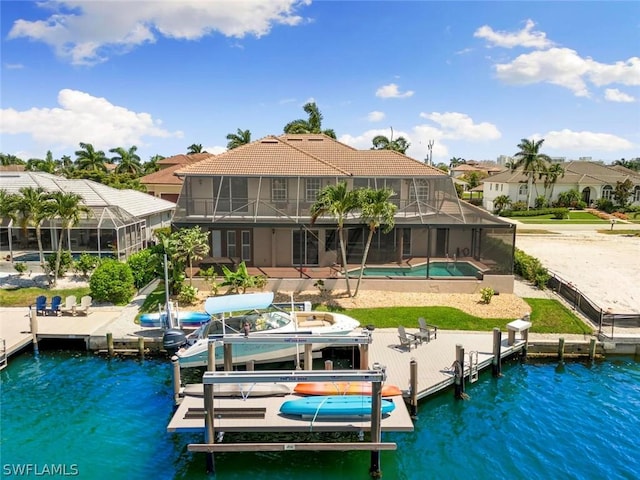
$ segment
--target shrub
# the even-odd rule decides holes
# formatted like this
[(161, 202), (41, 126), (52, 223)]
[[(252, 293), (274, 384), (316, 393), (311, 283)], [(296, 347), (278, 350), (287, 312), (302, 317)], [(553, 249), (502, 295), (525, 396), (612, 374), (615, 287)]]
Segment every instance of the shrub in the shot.
[(15, 270), (21, 275), (27, 271), (27, 264), (23, 262), (18, 262), (14, 264), (14, 266)]
[(516, 201), (511, 204), (511, 210), (514, 211), (525, 211), (527, 210), (527, 206), (526, 202), (522, 201)]
[(555, 219), (559, 219), (561, 220), (569, 217), (569, 210), (566, 208), (558, 208), (553, 214), (553, 215)]
[(198, 289), (194, 286), (183, 284), (181, 289), (178, 295), (178, 301), (181, 303), (191, 305), (196, 303), (198, 293)]
[(86, 253), (82, 253), (80, 257), (73, 265), (75, 272), (81, 274), (86, 279), (92, 271), (96, 268), (100, 260), (96, 257), (92, 255)]
[[(60, 257), (60, 264), (58, 274), (58, 278), (62, 278), (69, 270), (73, 264), (73, 259), (71, 254), (69, 251), (63, 250)], [(45, 260), (46, 260), (48, 271), (52, 272), (56, 271), (55, 270), (57, 255), (57, 251), (56, 253), (48, 255)]]
[(615, 209), (615, 207), (612, 201), (607, 199), (601, 198), (596, 201), (596, 206), (598, 209), (603, 211), (607, 213), (612, 213)]
[(624, 213), (616, 211), (612, 213), (613, 216), (618, 218), (622, 220), (628, 220), (628, 215), (627, 215)]
[(540, 209), (546, 206), (547, 202), (546, 198), (544, 195), (540, 195), (536, 197), (535, 202), (535, 207), (536, 209)]
[(516, 247), (515, 251), (514, 262), (514, 272), (534, 284), (541, 289), (545, 288), (550, 277), (548, 271), (537, 258), (531, 256)]
[(139, 289), (142, 288), (157, 277), (161, 267), (160, 256), (149, 249), (146, 249), (133, 254), (127, 259), (127, 263), (131, 269), (133, 275), (135, 288)]
[(573, 189), (565, 192), (562, 192), (558, 195), (558, 199), (554, 206), (561, 207), (569, 207), (581, 200), (580, 194), (577, 190)]
[(495, 293), (495, 291), (490, 287), (485, 287), (480, 290), (481, 298), (482, 302), (486, 304), (490, 304), (492, 298)]
[(96, 269), (89, 282), (91, 295), (95, 300), (105, 302), (111, 302), (115, 304), (123, 304), (127, 303), (132, 299), (135, 292), (134, 279), (131, 269), (128, 264), (112, 259), (108, 259), (103, 261)]

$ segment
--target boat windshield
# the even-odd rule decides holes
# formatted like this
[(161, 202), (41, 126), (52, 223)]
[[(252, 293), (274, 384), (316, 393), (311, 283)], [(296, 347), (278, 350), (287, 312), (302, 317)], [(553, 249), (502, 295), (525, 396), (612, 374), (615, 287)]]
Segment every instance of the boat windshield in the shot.
[[(293, 321), (289, 314), (277, 311), (268, 312), (252, 313), (239, 316), (235, 316), (223, 319), (227, 333), (243, 333), (243, 325), (248, 322), (251, 332), (263, 332), (283, 328)], [(199, 337), (203, 338), (209, 335), (223, 335), (223, 320), (219, 318), (212, 318), (212, 321), (201, 327), (202, 332), (198, 331)]]

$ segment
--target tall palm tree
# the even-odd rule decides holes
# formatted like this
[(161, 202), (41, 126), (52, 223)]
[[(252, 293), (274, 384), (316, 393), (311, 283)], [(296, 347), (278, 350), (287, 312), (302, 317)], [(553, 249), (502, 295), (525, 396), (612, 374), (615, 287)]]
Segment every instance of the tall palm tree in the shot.
[(148, 162), (145, 162), (142, 166), (144, 176), (145, 175), (158, 171), (159, 167), (158, 162), (166, 157), (161, 155), (157, 154), (150, 158)]
[(136, 154), (137, 146), (133, 145), (127, 150), (121, 147), (111, 148), (109, 152), (117, 154), (111, 158), (112, 162), (117, 163), (116, 173), (130, 173), (134, 175), (139, 175), (142, 170), (141, 161), (140, 157)]
[(182, 263), (186, 262), (189, 267), (189, 282), (192, 286), (193, 268), (193, 262), (200, 260), (208, 254), (210, 248), (208, 242), (208, 233), (201, 231), (200, 225), (192, 228), (182, 229), (175, 232), (171, 235), (170, 240), (172, 247), (172, 257)]
[(53, 282), (54, 287), (57, 283), (58, 273), (60, 268), (60, 264), (64, 237), (65, 237), (65, 230), (68, 232), (72, 227), (78, 224), (83, 214), (89, 215), (91, 211), (87, 206), (82, 203), (83, 199), (81, 195), (75, 193), (59, 191), (51, 194), (52, 204), (52, 216), (61, 219), (61, 234), (58, 240), (58, 244)]
[(230, 150), (249, 143), (251, 142), (251, 134), (250, 130), (241, 130), (239, 127), (236, 134), (230, 133), (225, 137), (228, 141), (227, 145), (227, 149)]
[(203, 153), (207, 153), (203, 151), (203, 146), (200, 144), (193, 144), (189, 146), (187, 152), (188, 155), (192, 154)]
[(458, 157), (453, 157), (450, 159), (449, 168), (451, 168), (451, 169), (463, 164), (466, 164), (466, 160), (462, 158)]
[(346, 283), (347, 293), (351, 297), (351, 293), (347, 268), (347, 263), (346, 248), (344, 236), (344, 222), (348, 215), (350, 213), (358, 208), (359, 198), (356, 192), (348, 189), (346, 182), (341, 182), (335, 185), (329, 185), (323, 188), (319, 193), (316, 200), (312, 205), (310, 209), (311, 219), (312, 226), (320, 216), (332, 216), (336, 221), (341, 254), (343, 271)]
[(544, 178), (544, 183), (545, 193), (550, 186), (550, 192), (548, 198), (549, 202), (553, 196), (553, 192), (554, 186), (558, 179), (564, 177), (565, 173), (564, 167), (558, 163), (553, 163), (548, 165), (544, 172), (540, 173), (540, 179)]
[(77, 165), (80, 169), (87, 170), (97, 170), (106, 172), (106, 168), (105, 164), (109, 161), (103, 150), (95, 150), (92, 144), (79, 142), (80, 150), (75, 151)]
[(284, 133), (293, 134), (319, 134), (321, 133), (335, 139), (336, 135), (334, 129), (328, 129), (322, 130), (322, 121), (323, 117), (315, 102), (309, 102), (303, 106), (303, 110), (308, 114), (308, 120), (300, 119), (295, 120), (285, 125), (284, 129)]
[(522, 167), (523, 173), (527, 176), (528, 180), (527, 203), (527, 210), (529, 210), (531, 202), (532, 189), (534, 181), (534, 177), (540, 173), (545, 171), (551, 162), (551, 158), (548, 155), (540, 153), (539, 151), (545, 139), (536, 140), (522, 139), (518, 146), (519, 150), (514, 156), (514, 161), (510, 168), (512, 172)]
[(41, 229), (42, 221), (51, 217), (52, 209), (51, 198), (51, 194), (41, 187), (24, 187), (19, 190), (21, 195), (16, 198), (15, 207), (20, 219), (20, 226), (22, 230), (24, 238), (28, 239), (28, 228), (31, 226), (35, 227), (38, 246), (40, 265), (44, 266), (44, 257), (41, 234)]
[(359, 276), (353, 297), (357, 296), (373, 236), (378, 228), (383, 226), (381, 231), (386, 234), (390, 232), (394, 227), (395, 223), (395, 214), (397, 210), (397, 206), (388, 200), (396, 193), (392, 189), (386, 188), (376, 190), (368, 188), (357, 190), (359, 197), (359, 207), (361, 211), (361, 219), (367, 223), (369, 228), (369, 232), (361, 263)]
[(389, 138), (383, 135), (379, 135), (374, 137), (372, 141), (373, 145), (372, 150), (389, 150), (396, 151), (400, 153), (405, 154), (407, 149), (409, 148), (410, 144), (405, 138), (401, 136), (396, 139), (393, 139), (393, 129), (391, 129), (391, 137)]

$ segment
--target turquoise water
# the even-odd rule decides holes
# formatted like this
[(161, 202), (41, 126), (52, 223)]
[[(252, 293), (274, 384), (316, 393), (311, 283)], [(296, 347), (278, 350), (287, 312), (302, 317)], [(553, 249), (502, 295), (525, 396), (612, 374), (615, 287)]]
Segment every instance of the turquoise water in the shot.
[[(479, 271), (476, 267), (467, 262), (431, 262), (429, 266), (429, 277), (456, 277), (467, 276), (476, 277)], [(421, 277), (426, 278), (427, 272), (427, 265), (421, 265), (414, 267), (365, 267), (364, 276), (392, 276)], [(359, 273), (359, 269), (350, 273), (350, 276), (358, 277)]]
[[(485, 372), (475, 384), (466, 385), (470, 400), (456, 402), (449, 391), (421, 403), (414, 433), (383, 434), (383, 440), (398, 442), (397, 452), (382, 452), (381, 463), (384, 479), (499, 479), (503, 478), (632, 479), (640, 475), (640, 459), (637, 442), (640, 429), (640, 364), (627, 357), (593, 364), (512, 364), (505, 366), (503, 378), (495, 379)], [(8, 368), (1, 372), (1, 461), (4, 475), (18, 465), (65, 465), (69, 473), (77, 469), (79, 479), (206, 479), (204, 455), (187, 453), (186, 444), (202, 442), (201, 434), (169, 434), (165, 429), (172, 413), (171, 367), (166, 360), (105, 359), (92, 354), (44, 351), (36, 359), (29, 352), (12, 359)], [(368, 479), (369, 452), (273, 452), (216, 454), (217, 479)]]

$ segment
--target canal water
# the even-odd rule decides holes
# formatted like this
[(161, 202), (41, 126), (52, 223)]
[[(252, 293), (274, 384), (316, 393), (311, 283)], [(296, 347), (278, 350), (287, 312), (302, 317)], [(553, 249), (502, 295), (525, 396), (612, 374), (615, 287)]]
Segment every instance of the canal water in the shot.
[[(640, 456), (637, 448), (640, 429), (640, 363), (629, 357), (618, 357), (597, 363), (512, 363), (505, 365), (503, 378), (495, 379), (485, 372), (476, 383), (467, 385), (468, 401), (455, 401), (451, 390), (422, 402), (413, 433), (385, 433), (382, 440), (397, 442), (398, 450), (380, 454), (384, 479), (499, 479), (503, 478), (630, 479), (640, 478)], [(203, 442), (202, 434), (172, 434), (165, 431), (173, 410), (170, 363), (165, 360), (106, 359), (86, 352), (50, 351), (35, 356), (29, 352), (11, 359), (8, 367), (0, 373), (1, 383), (1, 464), (3, 477), (30, 478), (73, 476), (85, 479), (198, 479), (206, 477), (204, 455), (188, 453), (186, 444)], [(217, 479), (368, 479), (369, 452), (268, 452), (216, 454)]]

